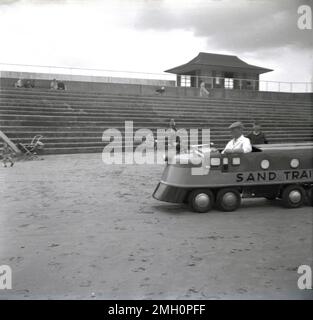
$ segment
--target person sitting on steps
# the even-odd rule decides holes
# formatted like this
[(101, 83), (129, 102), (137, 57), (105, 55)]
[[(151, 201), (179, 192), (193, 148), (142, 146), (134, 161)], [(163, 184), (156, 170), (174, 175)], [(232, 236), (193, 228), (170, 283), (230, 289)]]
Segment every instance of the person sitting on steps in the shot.
[(163, 95), (165, 92), (165, 88), (163, 85), (162, 87), (156, 90), (156, 93), (160, 95)]
[(22, 88), (23, 86), (23, 82), (22, 78), (20, 78), (14, 83), (14, 87), (17, 88)]
[(66, 87), (64, 82), (60, 81), (58, 81), (57, 84), (57, 89), (60, 90), (66, 90)]
[(50, 90), (57, 90), (58, 88), (58, 84), (56, 79), (54, 78), (50, 83)]

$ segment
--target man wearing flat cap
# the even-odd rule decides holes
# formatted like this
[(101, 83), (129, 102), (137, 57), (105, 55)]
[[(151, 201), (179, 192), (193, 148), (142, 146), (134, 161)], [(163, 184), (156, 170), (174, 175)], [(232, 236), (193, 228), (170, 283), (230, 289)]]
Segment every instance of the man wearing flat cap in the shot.
[(252, 147), (249, 138), (244, 137), (243, 134), (243, 125), (242, 123), (238, 121), (239, 122), (235, 122), (229, 126), (229, 128), (233, 137), (233, 139), (228, 142), (225, 148), (222, 152), (223, 154), (226, 153), (248, 153), (252, 151)]

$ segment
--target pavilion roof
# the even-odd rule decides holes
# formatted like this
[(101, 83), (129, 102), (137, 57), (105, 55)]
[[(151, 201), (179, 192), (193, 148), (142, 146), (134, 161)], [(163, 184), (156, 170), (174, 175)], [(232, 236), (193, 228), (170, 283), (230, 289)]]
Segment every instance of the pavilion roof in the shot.
[(220, 67), (229, 68), (229, 71), (233, 71), (239, 69), (243, 69), (246, 71), (252, 71), (258, 74), (269, 72), (274, 70), (249, 64), (240, 59), (236, 56), (232, 55), (216, 54), (210, 53), (200, 52), (196, 57), (187, 63), (167, 70), (165, 72), (183, 75), (188, 74), (196, 70), (198, 70), (204, 67)]

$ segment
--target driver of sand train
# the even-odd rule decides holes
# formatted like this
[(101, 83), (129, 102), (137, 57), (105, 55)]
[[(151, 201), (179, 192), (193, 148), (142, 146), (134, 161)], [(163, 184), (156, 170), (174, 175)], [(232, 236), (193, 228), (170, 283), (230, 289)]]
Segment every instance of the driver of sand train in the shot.
[(233, 139), (228, 142), (225, 148), (222, 152), (223, 154), (226, 153), (248, 153), (252, 151), (252, 148), (251, 143), (249, 138), (244, 137), (243, 132), (243, 125), (240, 121), (232, 123), (229, 127)]

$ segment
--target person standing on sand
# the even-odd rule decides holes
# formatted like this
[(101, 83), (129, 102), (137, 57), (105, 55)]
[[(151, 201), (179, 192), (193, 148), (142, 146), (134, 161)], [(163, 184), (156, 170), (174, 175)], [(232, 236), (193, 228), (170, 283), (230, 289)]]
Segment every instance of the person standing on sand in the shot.
[(170, 134), (169, 139), (169, 144), (171, 147), (175, 147), (176, 151), (176, 153), (179, 153), (180, 151), (180, 138), (178, 134), (177, 136), (177, 131), (176, 124), (174, 119), (171, 119), (169, 125)]

